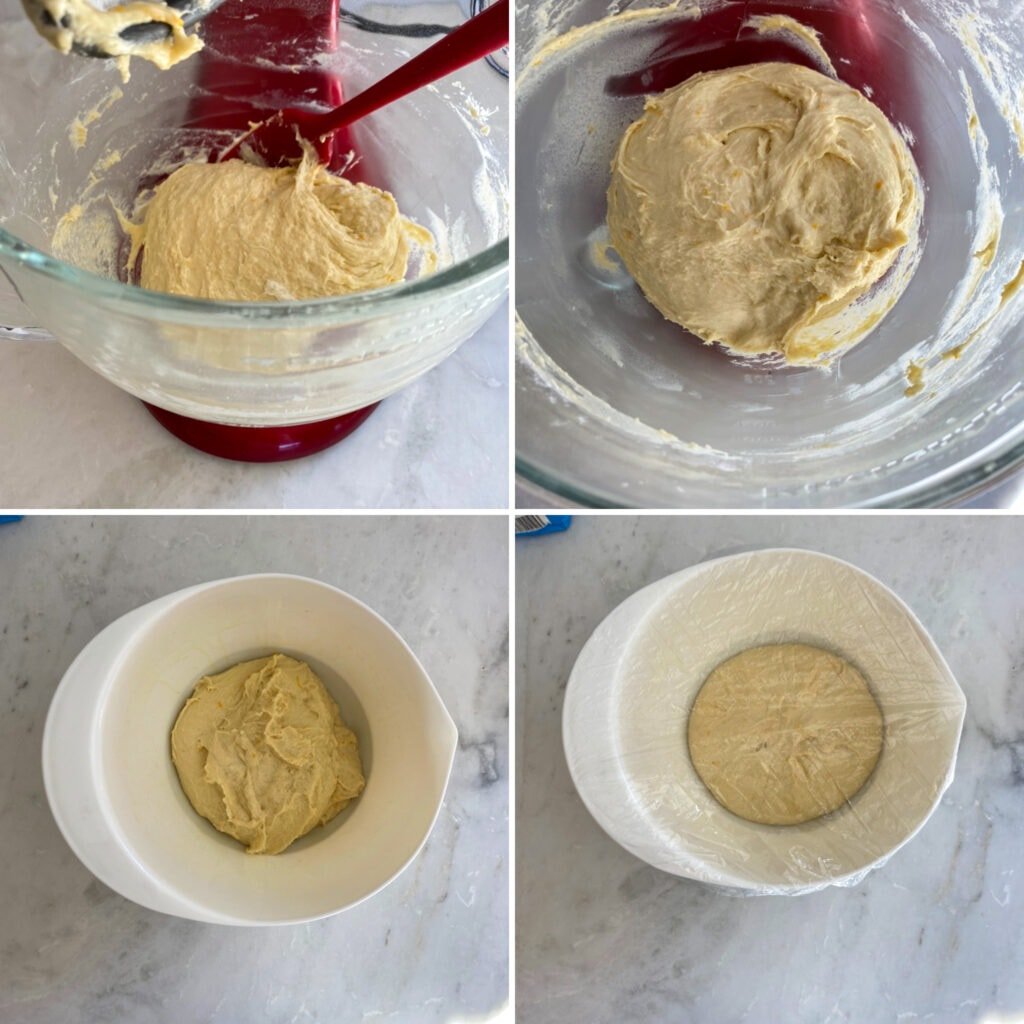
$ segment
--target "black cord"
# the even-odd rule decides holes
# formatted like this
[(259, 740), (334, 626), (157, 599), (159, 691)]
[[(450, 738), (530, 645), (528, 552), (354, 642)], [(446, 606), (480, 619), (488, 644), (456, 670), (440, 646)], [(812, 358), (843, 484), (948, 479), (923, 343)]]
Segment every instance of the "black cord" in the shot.
[(452, 31), (455, 26), (449, 26), (437, 24), (407, 24), (399, 25), (377, 22), (341, 8), (339, 12), (339, 20), (344, 23), (372, 33), (417, 38), (422, 38), (446, 34)]
[[(412, 38), (423, 38), (448, 34), (456, 27), (437, 24), (418, 23), (398, 25), (378, 22), (339, 7), (339, 21), (365, 31), (378, 34)], [(500, 65), (492, 55), (485, 58), (488, 65), (504, 77), (509, 78), (508, 70)], [(475, 3), (474, 8), (474, 15), (483, 7), (482, 3)]]

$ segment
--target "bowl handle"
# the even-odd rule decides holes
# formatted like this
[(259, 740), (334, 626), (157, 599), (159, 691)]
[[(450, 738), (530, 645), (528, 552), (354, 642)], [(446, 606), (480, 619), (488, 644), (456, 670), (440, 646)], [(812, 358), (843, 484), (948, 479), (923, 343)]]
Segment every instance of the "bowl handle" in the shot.
[(0, 266), (0, 338), (12, 335), (17, 340), (53, 340), (53, 336), (43, 328), (35, 325), (35, 316), (21, 298), (18, 289), (5, 270)]

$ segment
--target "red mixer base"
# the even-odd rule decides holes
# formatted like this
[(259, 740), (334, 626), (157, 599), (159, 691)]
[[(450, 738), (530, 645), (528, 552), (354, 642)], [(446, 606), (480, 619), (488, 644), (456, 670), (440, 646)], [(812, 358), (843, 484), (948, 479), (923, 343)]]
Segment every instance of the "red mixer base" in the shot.
[(377, 403), (331, 419), (293, 426), (250, 427), (219, 424), (194, 419), (143, 403), (155, 419), (175, 437), (199, 451), (228, 460), (259, 463), (276, 462), (300, 458), (320, 452), (344, 439), (362, 424), (377, 407)]

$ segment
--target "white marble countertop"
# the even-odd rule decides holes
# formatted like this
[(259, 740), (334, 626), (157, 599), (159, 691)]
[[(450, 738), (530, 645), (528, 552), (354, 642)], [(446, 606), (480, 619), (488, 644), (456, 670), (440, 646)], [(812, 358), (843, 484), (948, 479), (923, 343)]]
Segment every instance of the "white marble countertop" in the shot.
[[(734, 1024), (740, 1022), (1003, 1024), (1024, 1013), (1024, 679), (1024, 532), (1017, 517), (929, 516), (867, 517), (576, 517), (569, 533), (517, 541), (517, 1019), (525, 1024), (632, 1024)], [(569, 779), (561, 744), (561, 701), (569, 671), (584, 642), (605, 615), (632, 592), (660, 577), (712, 557), (763, 546), (805, 546), (850, 560), (894, 588), (928, 627), (967, 695), (968, 707), (955, 781), (921, 834), (854, 889), (832, 888), (810, 896), (737, 898), (650, 868), (614, 843), (588, 815)]]
[[(409, 1024), (489, 1020), (507, 1000), (508, 923), (507, 664), (507, 518), (191, 517), (32, 518), (0, 528), (0, 782), (0, 1020), (7, 1024), (298, 1024), (384, 1021)], [(445, 802), (428, 844), (408, 869), (380, 895), (338, 916), (311, 925), (260, 929), (208, 926), (154, 913), (126, 901), (92, 877), (66, 846), (50, 814), (41, 779), (40, 743), (47, 706), (61, 675), (84, 644), (110, 621), (150, 599), (190, 584), (229, 575), (273, 570), (309, 575), (341, 587), (375, 608), (404, 636), (429, 672), (459, 729), (460, 744)]]
[(448, 360), (403, 391), (385, 400), (364, 424), (335, 447), (305, 459), (267, 465), (242, 464), (218, 459), (191, 449), (166, 432), (134, 398), (96, 375), (56, 342), (15, 340), (13, 335), (0, 335), (0, 439), (0, 508), (506, 508), (508, 503), (508, 309), (505, 303), (480, 331)]

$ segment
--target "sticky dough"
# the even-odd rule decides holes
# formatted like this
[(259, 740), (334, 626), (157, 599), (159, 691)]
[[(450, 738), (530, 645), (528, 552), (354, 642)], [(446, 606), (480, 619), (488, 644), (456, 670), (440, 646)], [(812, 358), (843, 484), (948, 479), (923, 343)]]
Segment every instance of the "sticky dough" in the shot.
[(717, 341), (742, 354), (780, 352), (790, 362), (812, 362), (831, 346), (814, 327), (862, 297), (881, 278), (916, 231), (921, 203), (917, 172), (906, 144), (879, 109), (856, 90), (805, 67), (784, 63), (765, 63), (697, 75), (662, 95), (648, 99), (643, 116), (628, 128), (614, 157), (608, 203), (610, 239), (649, 300), (668, 318), (709, 342)]
[(875, 767), (882, 749), (883, 716), (862, 675), (849, 663), (829, 651), (803, 644), (778, 644), (752, 648), (725, 661), (711, 673), (698, 694), (687, 725), (689, 755), (698, 774), (719, 803), (742, 818), (768, 825), (794, 825), (817, 818), (840, 808), (859, 791)]
[(185, 794), (196, 811), (217, 828), (245, 845), (249, 854), (277, 854), (318, 825), (331, 821), (365, 786), (356, 737), (343, 723), (336, 703), (307, 664), (281, 654), (241, 663), (218, 675), (202, 678), (177, 718), (171, 737), (172, 759)]
[[(186, 33), (180, 13), (165, 3), (148, 0), (134, 0), (105, 9), (96, 8), (87, 0), (40, 0), (40, 6), (26, 4), (26, 10), (37, 30), (60, 52), (69, 53), (74, 42), (119, 60), (123, 79), (128, 80), (128, 58), (134, 56), (148, 60), (164, 71), (202, 48), (203, 43), (198, 35)], [(154, 22), (166, 24), (171, 30), (165, 38), (142, 43), (123, 38), (121, 34), (126, 28)], [(43, 10), (50, 16), (51, 24), (43, 20)]]
[(142, 250), (140, 284), (147, 289), (216, 300), (265, 301), (329, 297), (381, 287), (405, 279), (412, 246), (424, 252), (423, 271), (433, 270), (436, 258), (431, 233), (402, 216), (391, 193), (330, 174), (308, 149), (299, 165), (273, 169), (235, 160), (217, 164), (197, 163), (180, 167), (158, 186), (139, 225), (124, 223), (132, 238), (129, 272)]

